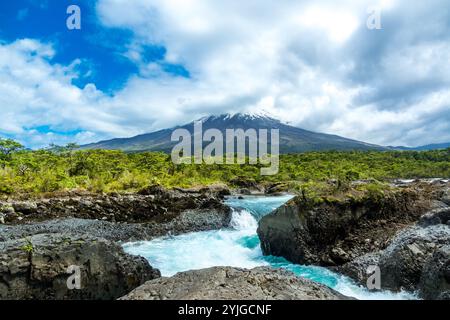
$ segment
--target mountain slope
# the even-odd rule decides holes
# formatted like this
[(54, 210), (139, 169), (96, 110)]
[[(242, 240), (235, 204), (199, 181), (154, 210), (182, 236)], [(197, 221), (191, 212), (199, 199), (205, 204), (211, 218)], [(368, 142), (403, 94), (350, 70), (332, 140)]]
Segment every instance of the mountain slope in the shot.
[[(278, 129), (280, 130), (280, 153), (292, 153), (310, 151), (337, 150), (385, 150), (386, 148), (379, 146), (345, 138), (335, 135), (326, 134), (309, 131), (285, 124), (268, 116), (245, 114), (238, 113), (233, 115), (227, 114), (216, 116), (211, 116), (200, 119), (203, 124), (203, 131), (213, 128), (218, 129), (224, 134), (226, 129)], [(186, 129), (193, 133), (194, 122), (185, 125), (128, 138), (114, 139), (82, 146), (83, 149), (106, 149), (121, 150), (129, 152), (148, 151), (156, 151), (171, 152), (172, 148), (178, 142), (171, 142), (171, 135), (173, 131), (178, 128)]]
[(391, 147), (392, 149), (408, 151), (423, 151), (434, 150), (445, 149), (450, 148), (450, 141), (449, 143), (433, 144), (426, 145), (422, 146), (414, 147), (405, 147), (401, 146), (395, 147)]

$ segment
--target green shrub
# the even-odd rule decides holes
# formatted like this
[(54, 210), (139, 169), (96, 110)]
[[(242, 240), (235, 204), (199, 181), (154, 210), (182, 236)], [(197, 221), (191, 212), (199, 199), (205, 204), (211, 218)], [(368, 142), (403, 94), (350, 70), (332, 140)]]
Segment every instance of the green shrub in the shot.
[[(277, 182), (285, 182), (291, 189), (312, 199), (318, 199), (326, 193), (344, 196), (352, 190), (352, 181), (360, 179), (372, 179), (376, 181), (384, 181), (394, 178), (405, 178), (450, 177), (450, 149), (421, 152), (409, 151), (405, 152), (395, 151), (385, 152), (367, 151), (341, 152), (333, 151), (280, 155), (280, 172), (273, 176), (260, 176), (260, 165), (196, 165), (192, 164), (174, 165), (169, 155), (157, 152), (147, 152), (130, 154), (119, 151), (96, 150), (76, 151), (72, 148), (60, 148), (55, 151), (49, 150), (30, 151), (17, 149), (11, 151), (6, 158), (0, 159), (0, 194), (35, 193), (50, 192), (71, 189), (84, 189), (96, 192), (123, 191), (135, 191), (152, 184), (159, 184), (166, 187), (188, 187), (221, 183), (232, 185), (237, 176), (243, 180), (267, 184)], [(383, 187), (376, 184), (362, 191), (373, 197), (380, 197)]]

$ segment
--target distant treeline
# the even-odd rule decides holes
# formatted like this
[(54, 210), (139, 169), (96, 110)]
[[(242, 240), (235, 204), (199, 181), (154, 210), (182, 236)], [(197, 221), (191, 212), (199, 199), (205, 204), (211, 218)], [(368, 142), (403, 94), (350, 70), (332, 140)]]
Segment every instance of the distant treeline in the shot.
[(370, 151), (339, 152), (335, 151), (280, 155), (280, 173), (273, 176), (260, 176), (260, 165), (200, 165), (190, 164), (176, 165), (172, 163), (170, 155), (155, 152), (137, 153), (126, 153), (119, 151), (96, 150), (76, 151), (76, 145), (71, 144), (65, 147), (53, 147), (49, 149), (34, 151), (24, 150), (21, 145), (11, 140), (0, 140), (0, 194), (39, 193), (60, 191), (74, 189), (82, 189), (94, 192), (135, 191), (152, 184), (158, 184), (168, 187), (186, 187), (224, 183), (232, 186), (237, 181), (253, 181), (257, 183), (282, 182), (303, 184), (333, 180), (343, 183), (361, 179), (373, 179), (379, 181), (396, 178), (409, 178), (450, 177), (450, 149), (420, 152), (412, 151), (390, 151), (384, 152)]

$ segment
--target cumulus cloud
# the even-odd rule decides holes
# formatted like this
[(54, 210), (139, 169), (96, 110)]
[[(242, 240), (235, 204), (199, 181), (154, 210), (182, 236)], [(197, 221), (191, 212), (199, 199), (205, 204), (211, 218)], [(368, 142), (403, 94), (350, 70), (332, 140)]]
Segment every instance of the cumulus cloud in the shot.
[[(77, 132), (80, 141), (87, 137), (86, 132), (97, 132), (99, 137), (102, 135), (127, 134), (127, 129), (115, 124), (114, 117), (107, 108), (101, 109), (105, 96), (95, 88), (95, 84), (88, 84), (82, 90), (72, 84), (72, 80), (78, 76), (74, 70), (79, 61), (75, 61), (68, 66), (50, 63), (55, 53), (51, 45), (44, 44), (36, 40), (22, 39), (9, 44), (0, 44), (0, 99), (1, 111), (0, 132), (5, 136), (12, 136), (21, 140), (32, 146), (41, 146), (49, 143), (70, 140), (70, 136), (65, 137), (64, 132)], [(39, 128), (44, 128), (42, 132)]]
[[(394, 0), (372, 1), (344, 1), (337, 4), (333, 1), (288, 1), (281, 3), (254, 1), (232, 1), (220, 2), (163, 0), (137, 1), (127, 6), (126, 14), (119, 14), (120, 8), (126, 4), (124, 0), (100, 0), (97, 9), (102, 22), (107, 26), (126, 28), (134, 31), (136, 43), (159, 43), (167, 48), (166, 60), (182, 64), (193, 74), (191, 79), (160, 84), (139, 77), (133, 80), (133, 90), (145, 91), (149, 87), (148, 95), (140, 105), (165, 105), (177, 119), (200, 113), (264, 109), (290, 123), (313, 130), (335, 133), (375, 143), (415, 145), (425, 143), (450, 140), (448, 87), (449, 83), (448, 12), (440, 9), (447, 7), (446, 2), (433, 0), (411, 7), (407, 1)], [(366, 23), (370, 7), (381, 9), (382, 30), (367, 30)], [(171, 92), (165, 99), (161, 92), (151, 94), (159, 88)], [(130, 95), (130, 87), (125, 90)]]
[[(30, 135), (28, 129), (49, 124), (56, 132), (78, 130), (80, 141), (91, 141), (101, 138), (133, 135), (186, 122), (211, 113), (265, 110), (283, 120), (306, 129), (337, 134), (373, 143), (396, 145), (413, 145), (450, 141), (450, 88), (449, 12), (446, 0), (431, 0), (412, 6), (405, 0), (330, 1), (274, 1), (126, 0), (98, 0), (96, 10), (99, 22), (105, 28), (119, 28), (132, 31), (134, 36), (125, 55), (139, 67), (139, 72), (131, 77), (123, 88), (107, 96), (91, 84), (80, 90), (70, 82), (78, 76), (73, 65), (63, 66), (51, 63), (53, 48), (38, 41), (24, 40), (0, 46), (0, 100), (5, 107), (4, 120), (0, 125), (0, 131), (21, 136)], [(162, 62), (146, 62), (143, 56), (144, 48), (150, 44), (165, 47), (166, 53)], [(368, 7), (381, 8), (382, 30), (367, 30)], [(168, 73), (161, 67), (162, 63), (181, 65), (190, 73), (188, 78)]]

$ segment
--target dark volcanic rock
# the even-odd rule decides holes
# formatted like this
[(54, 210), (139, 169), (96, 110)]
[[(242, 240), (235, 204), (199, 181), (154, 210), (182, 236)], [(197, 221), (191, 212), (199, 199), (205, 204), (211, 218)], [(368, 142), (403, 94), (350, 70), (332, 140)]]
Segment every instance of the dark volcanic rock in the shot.
[(241, 177), (236, 177), (230, 181), (230, 184), (240, 188), (253, 189), (259, 190), (260, 187), (256, 181), (252, 179), (249, 179)]
[(402, 231), (392, 240), (386, 249), (359, 257), (348, 263), (338, 268), (339, 272), (346, 274), (364, 285), (368, 276), (365, 272), (369, 266), (379, 266), (381, 274), (381, 288), (396, 291), (405, 290), (418, 292), (420, 296), (426, 299), (449, 299), (450, 277), (450, 251), (450, 226), (446, 225), (447, 220), (443, 218), (447, 216), (450, 211), (449, 207), (445, 210), (441, 209), (432, 211), (424, 216), (418, 224)]
[(42, 222), (18, 225), (10, 226), (0, 226), (0, 241), (7, 241), (25, 238), (29, 236), (41, 234), (53, 234), (68, 233), (81, 236), (88, 235), (94, 237), (103, 238), (112, 241), (135, 241), (152, 239), (158, 231), (151, 228), (146, 228), (144, 224), (138, 224), (116, 223), (106, 221), (82, 219), (70, 218), (65, 219), (59, 219)]
[(400, 233), (382, 253), (379, 260), (379, 265), (382, 276), (382, 287), (388, 289), (397, 291), (401, 289), (405, 289), (409, 291), (413, 291), (417, 290), (425, 264), (438, 248), (446, 244), (450, 244), (450, 227), (443, 225), (438, 225), (425, 228), (415, 227), (411, 228)]
[[(223, 228), (229, 226), (232, 215), (231, 209), (223, 204), (221, 200), (226, 191), (218, 187), (199, 190), (166, 190), (162, 188), (150, 188), (138, 194), (89, 195), (85, 194), (64, 196), (54, 198), (0, 203), (0, 217), (8, 224), (0, 226), (0, 299), (115, 299), (122, 296), (146, 281), (159, 277), (159, 271), (152, 268), (145, 259), (126, 254), (117, 241), (147, 240), (160, 236)], [(68, 276), (66, 268), (72, 265), (81, 266), (82, 290), (68, 290), (66, 283)]]
[(440, 200), (446, 204), (450, 206), (450, 188), (446, 188), (443, 192)]
[(81, 235), (87, 234), (96, 237), (102, 238), (113, 241), (131, 241), (150, 240), (156, 237), (168, 235), (176, 235), (191, 232), (203, 231), (220, 229), (229, 226), (232, 215), (231, 211), (227, 210), (224, 212), (220, 210), (187, 210), (165, 221), (155, 221), (144, 223), (111, 222), (100, 220), (70, 218), (58, 219), (47, 221), (16, 225), (11, 226), (7, 225), (0, 225), (0, 241), (4, 241), (23, 238), (32, 235), (46, 233), (63, 233), (68, 232)]
[(131, 241), (150, 240), (156, 237), (164, 236), (169, 234), (176, 235), (190, 232), (214, 230), (229, 226), (231, 219), (231, 213), (225, 213), (214, 210), (188, 210), (180, 214), (173, 219), (165, 222), (133, 223), (113, 222), (98, 220), (70, 218), (64, 219), (57, 219), (48, 221), (10, 226), (6, 225), (0, 226), (0, 241), (4, 241), (23, 238), (27, 236), (45, 233), (63, 233), (68, 232), (81, 235), (87, 234), (96, 237), (102, 238), (113, 241)]
[(435, 251), (433, 255), (426, 262), (422, 272), (422, 275), (419, 287), (421, 295), (424, 299), (429, 299), (450, 300), (450, 244)]
[[(223, 204), (221, 200), (225, 191), (219, 188), (200, 190), (174, 190), (170, 191), (160, 188), (152, 188), (139, 194), (89, 195), (85, 194), (65, 196), (47, 199), (0, 202), (0, 223), (7, 223), (0, 226), (0, 299), (115, 299), (126, 294), (146, 281), (160, 276), (159, 270), (152, 269), (145, 259), (126, 254), (117, 241), (147, 240), (164, 235), (216, 229), (229, 226), (232, 215), (231, 209)], [(66, 282), (69, 276), (67, 269), (71, 265), (80, 266), (82, 290), (68, 290)]]
[(278, 194), (281, 194), (288, 191), (289, 189), (288, 185), (285, 183), (272, 183), (267, 186), (265, 191), (267, 195), (268, 194), (274, 195)]
[(120, 299), (127, 300), (199, 300), (203, 299), (208, 300), (214, 299), (223, 300), (322, 300), (342, 300), (348, 298), (325, 286), (303, 278), (297, 277), (291, 272), (279, 269), (273, 269), (265, 267), (249, 270), (227, 267), (216, 267), (212, 268), (179, 273), (170, 278), (160, 278), (148, 282)]
[[(0, 242), (0, 299), (115, 299), (129, 292), (146, 281), (160, 276), (159, 271), (151, 267), (145, 259), (126, 254), (120, 246), (111, 242), (90, 236), (76, 236), (67, 234), (41, 234), (22, 239)], [(80, 266), (81, 282), (81, 290), (69, 290), (67, 284), (69, 266)]]
[(334, 270), (338, 272), (348, 276), (364, 286), (366, 286), (368, 278), (371, 275), (367, 273), (370, 266), (378, 266), (381, 253), (381, 251), (375, 252), (366, 254), (356, 258), (350, 262), (338, 267), (335, 267)]
[(420, 219), (418, 224), (423, 227), (425, 227), (433, 225), (444, 224), (448, 224), (448, 223), (450, 219), (450, 207), (446, 206), (442, 206), (423, 215)]
[(388, 192), (382, 197), (370, 197), (357, 199), (351, 198), (340, 200), (324, 198), (320, 201), (311, 201), (299, 195), (270, 214), (262, 218), (259, 223), (258, 232), (264, 254), (282, 256), (295, 263), (331, 266), (341, 265), (362, 255), (385, 248), (398, 231), (416, 222), (422, 214), (429, 210), (433, 203), (430, 198), (435, 194), (428, 191), (433, 188), (429, 185), (413, 187)]
[(210, 229), (223, 227), (231, 218), (231, 209), (221, 202), (225, 190), (218, 187), (192, 191), (188, 190), (167, 190), (160, 187), (152, 187), (137, 194), (85, 195), (61, 197), (23, 201), (13, 201), (0, 203), (0, 212), (3, 222), (9, 224), (23, 224), (29, 222), (44, 221), (53, 219), (66, 218), (95, 219), (113, 222), (142, 223), (155, 224), (154, 229), (158, 229), (156, 225), (160, 225), (164, 228), (172, 228), (175, 233), (204, 230), (206, 225), (210, 225)]

